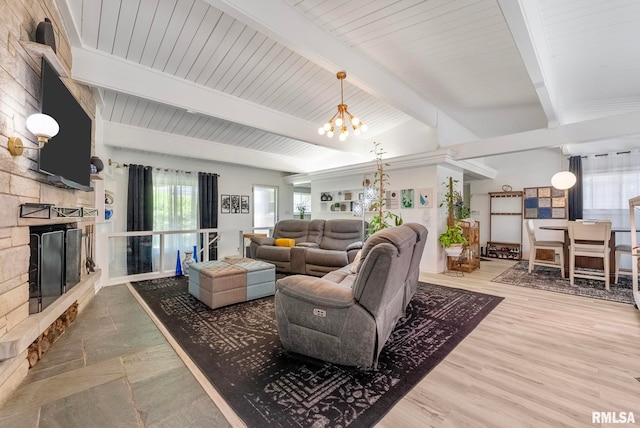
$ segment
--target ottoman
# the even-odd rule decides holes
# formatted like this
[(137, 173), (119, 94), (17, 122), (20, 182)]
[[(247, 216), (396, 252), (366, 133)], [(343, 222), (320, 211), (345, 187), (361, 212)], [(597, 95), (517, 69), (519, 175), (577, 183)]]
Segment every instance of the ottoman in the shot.
[(240, 258), (236, 259), (226, 260), (235, 266), (240, 267), (246, 270), (246, 282), (247, 286), (246, 295), (246, 300), (252, 300), (276, 294), (275, 293), (275, 266), (271, 264), (258, 260), (247, 258)]
[(210, 261), (201, 263), (194, 263), (189, 265), (190, 272), (189, 279), (189, 293), (208, 306), (213, 309), (232, 304), (245, 301), (247, 300), (246, 270), (240, 267), (220, 261)]

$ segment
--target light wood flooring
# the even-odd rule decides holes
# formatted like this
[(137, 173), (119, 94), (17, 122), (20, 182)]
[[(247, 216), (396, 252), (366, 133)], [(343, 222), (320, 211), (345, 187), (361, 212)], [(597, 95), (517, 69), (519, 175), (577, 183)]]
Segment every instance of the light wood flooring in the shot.
[[(640, 312), (628, 305), (495, 283), (490, 281), (514, 262), (492, 260), (481, 263), (481, 269), (457, 278), (439, 274), (422, 274), (420, 280), (506, 297), (495, 310), (379, 422), (378, 427), (585, 427), (606, 426), (592, 423), (592, 412), (631, 412), (640, 426), (640, 338)], [(61, 339), (78, 344), (63, 351), (54, 345), (46, 363), (33, 372), (0, 411), (0, 426), (66, 426), (169, 426), (212, 427), (225, 426), (223, 414), (232, 426), (243, 425), (181, 350), (168, 338), (181, 362), (152, 328), (142, 308), (138, 305), (126, 285), (102, 289), (92, 304)], [(103, 338), (100, 346), (90, 344), (96, 328), (108, 328), (108, 341)], [(111, 364), (112, 376), (105, 378), (104, 364)], [(195, 375), (185, 377), (186, 367)]]
[(640, 312), (629, 305), (496, 283), (490, 281), (514, 262), (492, 260), (480, 263), (482, 268), (459, 278), (430, 274), (421, 274), (422, 281), (501, 296), (505, 298), (458, 347), (385, 416), (378, 426), (391, 428), (406, 427), (569, 427), (622, 426), (618, 424), (592, 424), (592, 411), (633, 412), (636, 424), (640, 427)]

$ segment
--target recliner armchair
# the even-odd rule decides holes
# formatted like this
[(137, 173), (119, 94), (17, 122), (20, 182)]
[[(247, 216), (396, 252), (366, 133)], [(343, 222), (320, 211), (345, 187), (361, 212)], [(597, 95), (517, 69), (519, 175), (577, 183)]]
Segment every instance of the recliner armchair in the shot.
[(348, 366), (375, 367), (380, 353), (398, 320), (404, 316), (406, 305), (417, 287), (419, 264), (428, 232), (422, 225), (413, 223), (381, 230), (370, 237), (365, 243), (359, 266), (350, 265), (319, 278), (305, 275), (288, 276), (277, 281), (275, 299), (276, 321), (281, 342), (287, 350), (334, 363)]

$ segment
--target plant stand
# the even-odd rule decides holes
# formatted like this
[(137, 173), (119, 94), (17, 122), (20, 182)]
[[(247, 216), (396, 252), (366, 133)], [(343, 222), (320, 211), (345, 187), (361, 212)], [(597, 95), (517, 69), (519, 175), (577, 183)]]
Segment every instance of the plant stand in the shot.
[(446, 264), (447, 266), (446, 270), (443, 273), (444, 275), (456, 277), (460, 277), (464, 276), (464, 271), (463, 267), (465, 259), (465, 251), (458, 256), (447, 256)]

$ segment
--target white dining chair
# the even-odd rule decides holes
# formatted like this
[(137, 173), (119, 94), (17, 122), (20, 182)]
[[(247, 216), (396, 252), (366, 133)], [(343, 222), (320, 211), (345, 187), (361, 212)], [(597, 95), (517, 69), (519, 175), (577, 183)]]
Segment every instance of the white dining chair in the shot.
[(615, 250), (615, 273), (614, 284), (617, 284), (621, 273), (627, 275), (632, 275), (632, 272), (627, 270), (621, 270), (621, 255), (626, 254), (631, 255), (631, 245), (622, 244), (616, 245)]
[[(611, 233), (611, 221), (568, 221), (568, 230), (570, 241), (569, 256), (570, 270), (569, 268), (570, 283), (573, 287), (575, 278), (582, 278), (600, 280), (604, 280), (606, 290), (609, 290), (610, 281), (609, 244)], [(576, 269), (575, 264), (575, 258), (578, 256), (596, 258), (600, 258), (603, 260), (604, 272), (597, 270)]]
[[(561, 277), (565, 277), (564, 270), (565, 261), (564, 258), (564, 241), (547, 241), (537, 240), (535, 233), (535, 226), (533, 220), (525, 220), (525, 227), (529, 240), (530, 248), (528, 272), (531, 273), (535, 266), (559, 267), (561, 271)], [(537, 249), (546, 250), (554, 250), (554, 261), (537, 259)], [(557, 254), (559, 254), (559, 264), (555, 260)]]

